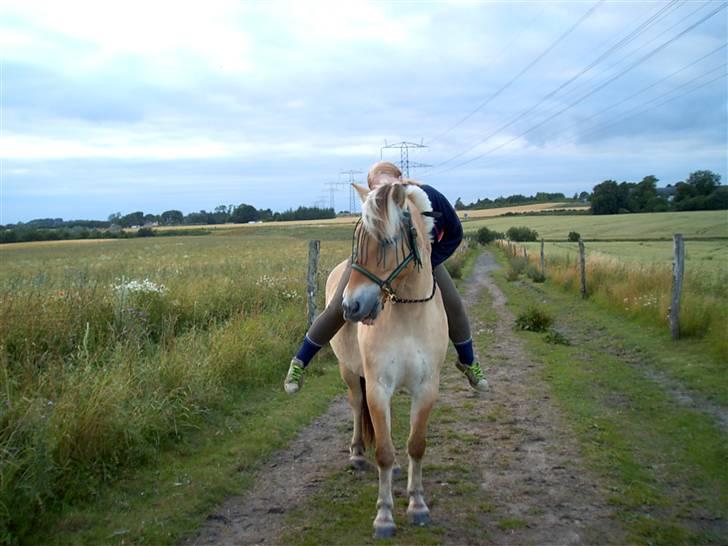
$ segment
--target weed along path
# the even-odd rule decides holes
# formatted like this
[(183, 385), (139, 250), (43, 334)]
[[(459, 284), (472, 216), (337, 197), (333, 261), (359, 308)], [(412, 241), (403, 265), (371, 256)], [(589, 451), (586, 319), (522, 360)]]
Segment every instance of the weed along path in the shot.
[[(409, 399), (405, 394), (394, 398), (394, 440), (403, 470), (394, 487), (397, 535), (389, 544), (545, 544), (622, 543), (626, 538), (605, 498), (605, 490), (581, 462), (576, 442), (551, 401), (548, 388), (539, 377), (538, 368), (513, 332), (514, 317), (505, 305), (506, 298), (488, 274), (497, 266), (488, 252), (478, 257), (471, 275), (461, 287), (470, 312), (476, 347), (491, 384), (491, 391), (481, 395), (470, 390), (449, 357), (443, 372), (439, 400), (430, 423), (424, 473), (426, 499), (430, 506), (433, 524), (425, 528), (411, 526), (406, 519), (406, 441)], [(288, 448), (275, 454), (260, 472), (252, 489), (242, 496), (230, 499), (208, 516), (206, 523), (185, 544), (370, 544), (376, 497), (376, 469), (359, 473), (347, 468), (350, 433), (350, 411), (344, 398), (338, 398), (325, 414), (305, 429)]]

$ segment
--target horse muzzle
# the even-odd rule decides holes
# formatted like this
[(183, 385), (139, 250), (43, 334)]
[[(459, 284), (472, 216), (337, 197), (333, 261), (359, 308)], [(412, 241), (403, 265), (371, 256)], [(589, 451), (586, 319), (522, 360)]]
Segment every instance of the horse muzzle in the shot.
[(378, 315), (381, 310), (380, 288), (375, 285), (368, 285), (356, 289), (353, 294), (345, 294), (342, 302), (343, 314), (345, 320), (353, 322), (358, 322), (365, 319), (374, 320)]

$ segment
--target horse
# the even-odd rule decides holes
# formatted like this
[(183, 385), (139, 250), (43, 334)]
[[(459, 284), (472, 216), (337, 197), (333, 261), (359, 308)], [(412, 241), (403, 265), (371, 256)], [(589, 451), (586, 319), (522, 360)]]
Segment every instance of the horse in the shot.
[(407, 490), (409, 501), (407, 513), (412, 523), (422, 526), (430, 522), (429, 508), (425, 502), (422, 478), (422, 462), (426, 445), (427, 420), (438, 396), (440, 373), (448, 345), (447, 320), (440, 292), (434, 280), (430, 258), (433, 212), (427, 195), (419, 186), (392, 180), (371, 190), (354, 185), (362, 201), (362, 214), (354, 233), (351, 258), (338, 265), (328, 277), (326, 287), (327, 306), (335, 294), (341, 278), (350, 267), (350, 276), (343, 293), (344, 326), (330, 342), (339, 363), (340, 374), (348, 388), (348, 396), (353, 415), (353, 432), (350, 449), (350, 464), (356, 468), (366, 468), (365, 449), (374, 443), (379, 482), (376, 517), (373, 522), (375, 538), (392, 537), (396, 530), (393, 515), (392, 479), (395, 455), (391, 434), (391, 399), (396, 390), (403, 389), (411, 393), (410, 430), (407, 445), (409, 460)]

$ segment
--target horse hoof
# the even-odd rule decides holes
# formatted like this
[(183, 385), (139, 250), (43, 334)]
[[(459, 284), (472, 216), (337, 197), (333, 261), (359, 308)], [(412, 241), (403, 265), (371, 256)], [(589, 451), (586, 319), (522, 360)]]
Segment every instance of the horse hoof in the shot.
[(432, 523), (429, 512), (410, 512), (409, 517), (411, 524), (417, 526), (426, 526)]
[(352, 469), (359, 471), (367, 471), (371, 469), (372, 465), (363, 457), (350, 457), (350, 465)]
[(395, 536), (396, 532), (396, 527), (393, 523), (389, 525), (382, 525), (374, 527), (374, 532), (373, 537), (376, 539), (382, 539), (391, 538)]

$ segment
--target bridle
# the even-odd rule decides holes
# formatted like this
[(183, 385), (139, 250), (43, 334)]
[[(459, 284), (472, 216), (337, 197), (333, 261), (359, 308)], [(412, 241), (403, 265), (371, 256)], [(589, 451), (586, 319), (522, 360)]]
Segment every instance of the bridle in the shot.
[[(417, 231), (414, 225), (409, 210), (402, 211), (403, 221), (400, 227), (400, 235), (390, 240), (379, 240), (378, 262), (386, 266), (386, 252), (389, 245), (395, 249), (395, 254), (398, 255), (397, 243), (401, 243), (403, 256), (405, 241), (409, 249), (408, 253), (386, 279), (382, 279), (356, 261), (360, 258), (359, 249), (366, 238), (366, 232), (361, 225), (361, 217), (356, 224), (352, 241), (351, 267), (379, 286), (383, 293), (384, 301), (389, 300), (395, 303), (423, 303), (431, 300), (434, 296), (436, 289), (434, 274), (431, 294), (427, 298), (411, 299), (399, 298), (392, 284), (397, 277), (407, 268), (410, 263), (414, 262), (418, 270), (422, 268), (422, 261), (417, 243)], [(424, 211), (423, 215), (437, 217), (438, 213)]]

